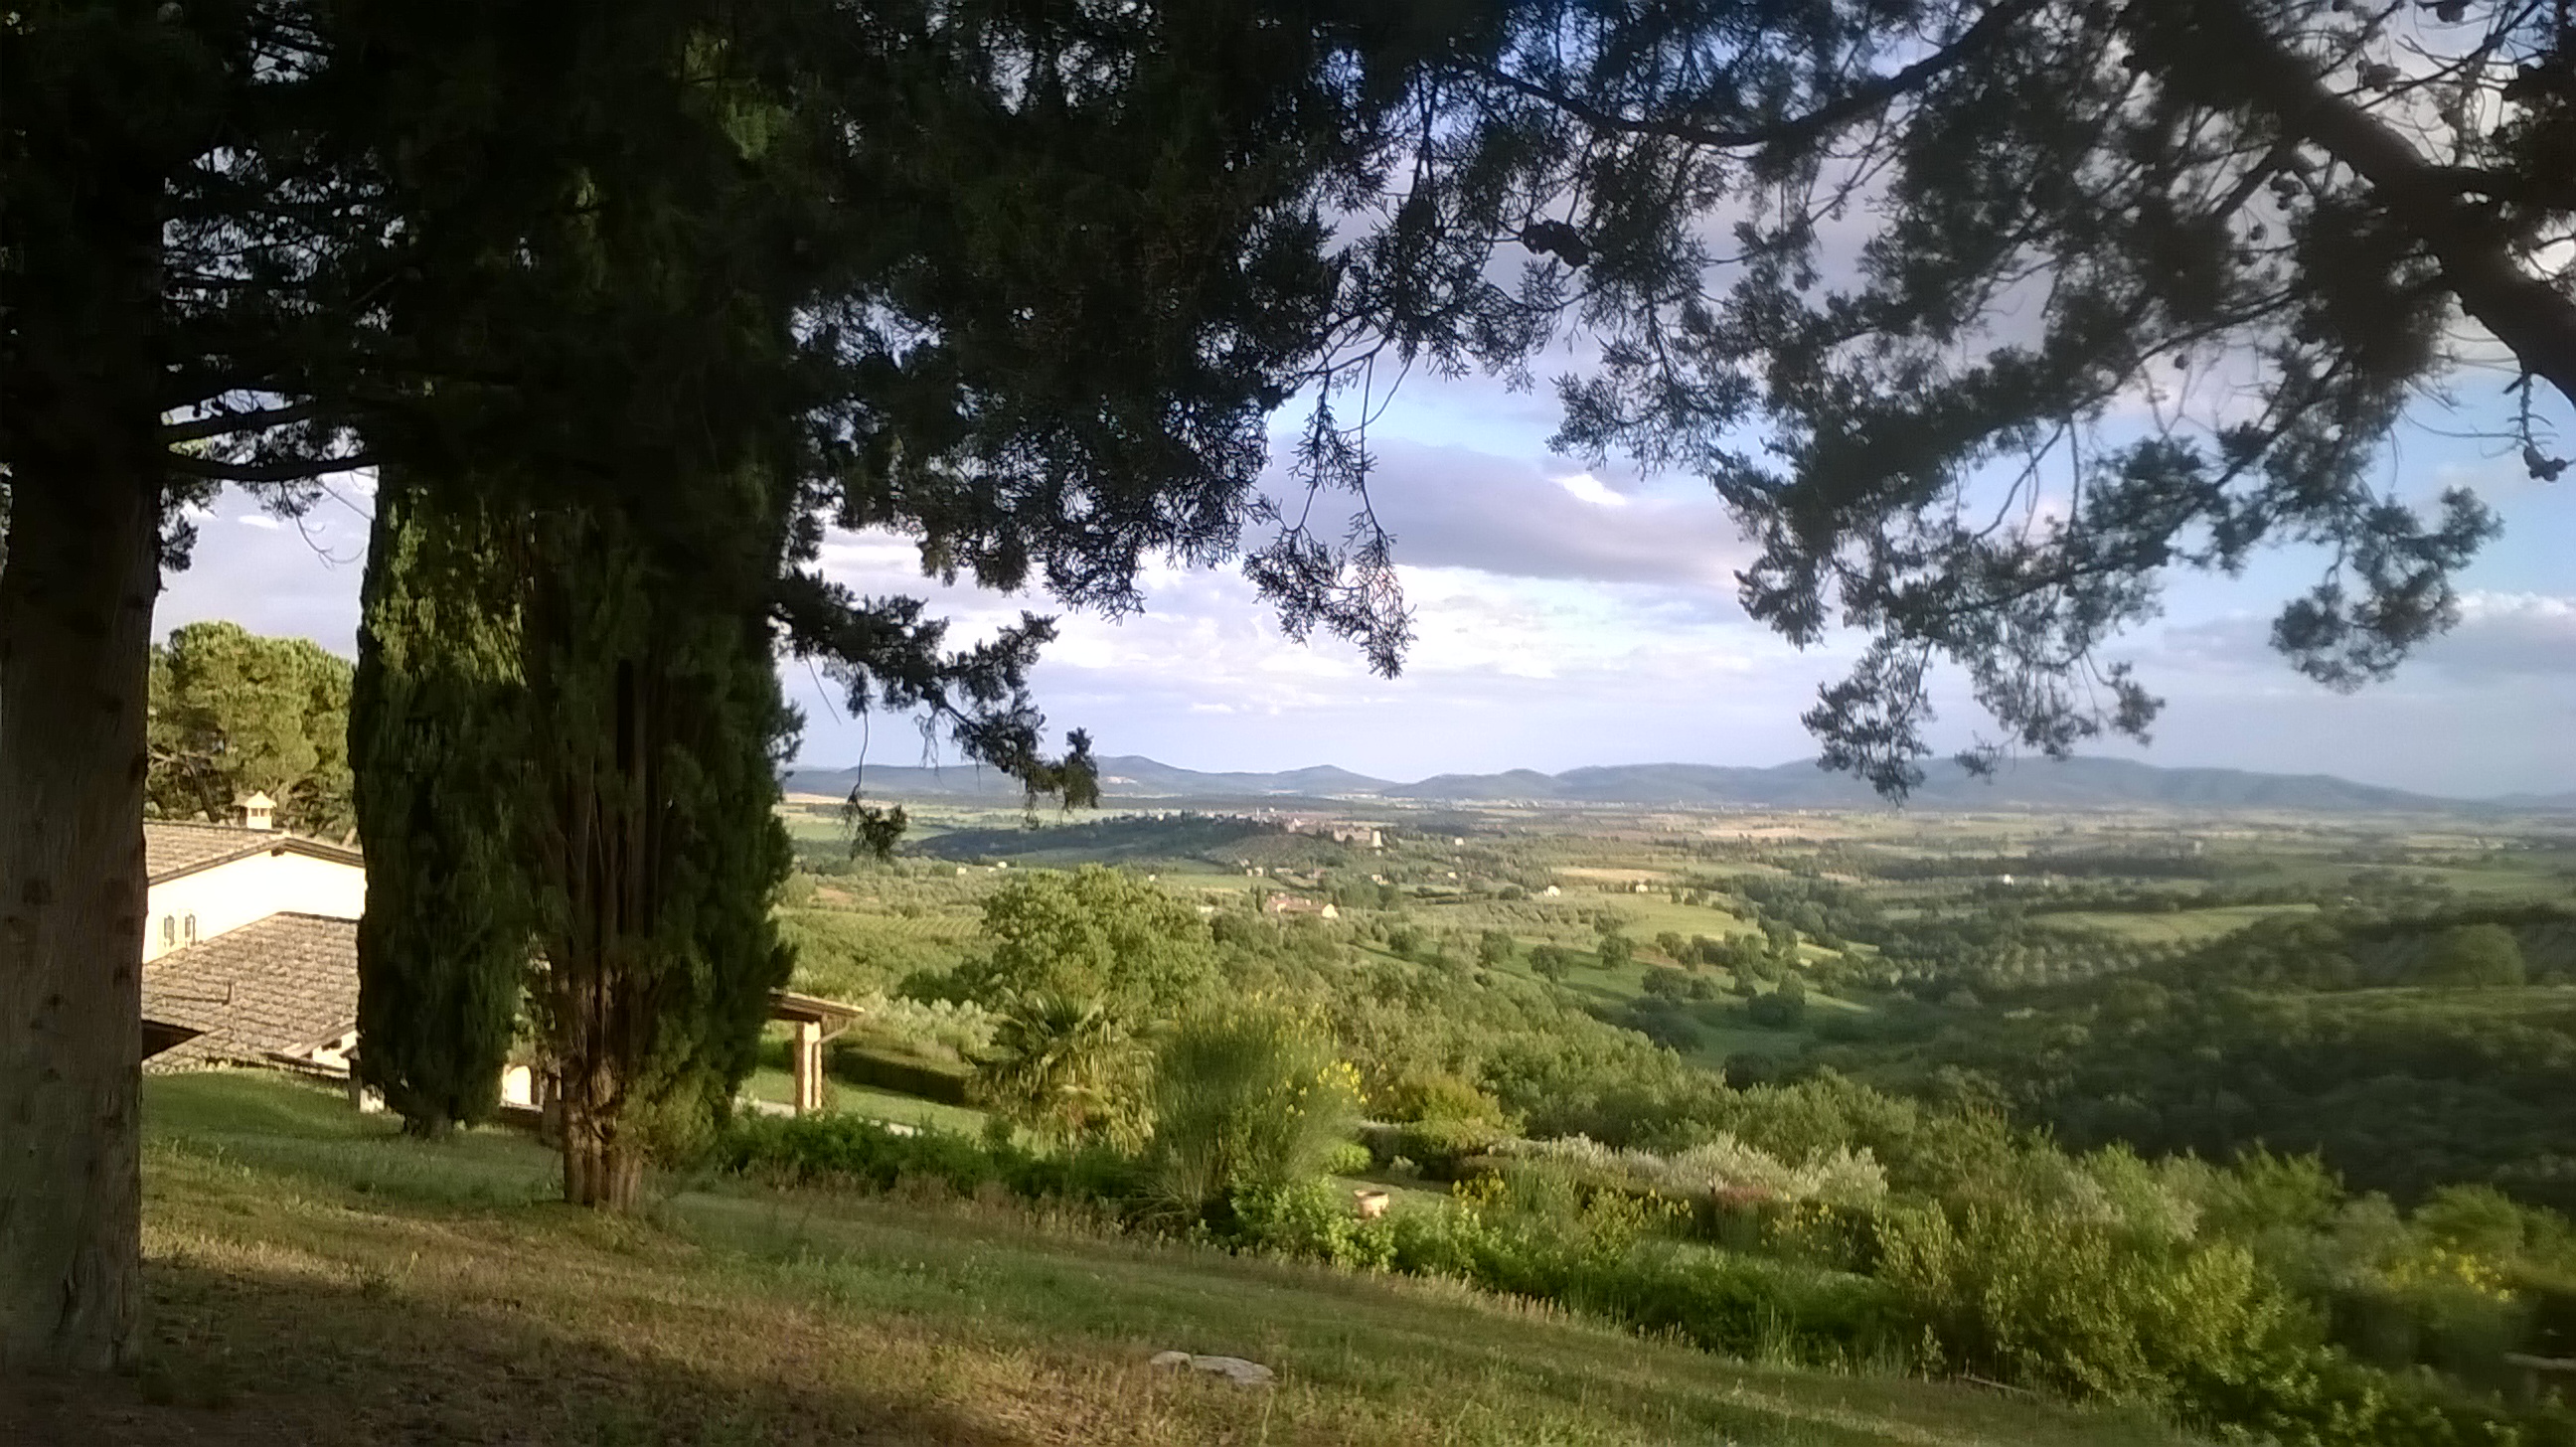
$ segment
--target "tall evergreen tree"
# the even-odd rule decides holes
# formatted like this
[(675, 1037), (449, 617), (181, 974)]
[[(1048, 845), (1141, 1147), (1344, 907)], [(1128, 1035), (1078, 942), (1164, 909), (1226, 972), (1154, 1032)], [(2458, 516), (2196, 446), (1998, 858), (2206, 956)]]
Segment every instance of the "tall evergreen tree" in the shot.
[[(608, 6), (541, 21), (506, 7), (436, 17), (401, 6), (351, 7), (343, 40), (361, 60), (347, 83), (378, 85), (388, 99), (369, 144), (386, 165), (386, 205), (405, 217), (386, 339), (425, 374), (415, 399), (370, 420), (366, 435), (411, 492), (420, 545), (482, 566), (394, 575), (401, 558), (375, 558), (379, 603), (496, 620), (515, 706), (464, 730), (502, 759), (508, 880), (487, 876), (402, 884), (404, 894), (492, 883), (488, 918), (526, 920), (537, 948), (529, 1005), (562, 1108), (566, 1197), (585, 1206), (631, 1207), (650, 1140), (718, 1112), (750, 1062), (769, 991), (786, 977), (768, 908), (789, 856), (774, 806), (774, 748), (790, 721), (776, 685), (770, 618), (790, 527), (803, 425), (793, 308), (808, 270), (793, 259), (800, 152), (760, 68), (779, 59), (712, 6)], [(370, 967), (362, 1053), (460, 1092), (427, 1107), (478, 1106), (506, 1034), (495, 1011), (415, 1013), (404, 1006), (446, 992), (480, 1003), (497, 998), (503, 961), (388, 948)], [(435, 797), (440, 784), (390, 752), (374, 774), (395, 797)], [(416, 879), (441, 863), (397, 841), (385, 865)], [(497, 579), (506, 602), (476, 596)]]
[(492, 1115), (533, 959), (536, 913), (519, 841), (528, 729), (521, 675), (519, 605), (510, 539), (488, 512), (405, 485), (397, 471), (379, 479), (362, 606), (356, 691), (348, 726), (357, 813), (368, 870), (368, 901), (358, 929), (360, 1080), (380, 1091), (414, 1134), (433, 1136)]
[[(857, 598), (812, 574), (823, 515), (916, 530), (928, 565), (1099, 606), (1127, 606), (1144, 556), (1212, 557), (1233, 546), (1261, 458), (1260, 421), (1314, 345), (1331, 280), (1310, 206), (1318, 169), (1345, 159), (1339, 129), (1361, 111), (1310, 35), (1261, 55), (1262, 22), (1121, 21), (832, 12), (790, 53), (753, 16), (678, 4), (621, 7), (589, 24), (492, 39), (449, 16), (366, 14), (371, 63), (387, 66), (391, 205), (409, 219), (389, 310), (407, 353), (444, 382), (368, 428), (370, 447), (461, 497), (479, 493), (522, 532), (520, 668), (529, 703), (521, 863), (539, 897), (544, 966), (535, 1002), (563, 1089), (567, 1195), (614, 1208), (632, 1201), (649, 1132), (717, 1103), (747, 1064), (768, 989), (784, 977), (765, 909), (782, 862), (768, 749), (780, 730), (770, 629), (839, 670), (859, 706), (920, 709), (945, 720), (969, 750), (1043, 789), (1083, 789), (1083, 758), (1047, 759), (1024, 683), (1045, 619), (955, 653), (914, 600)], [(1241, 59), (1275, 89), (1245, 93), (1224, 70)], [(482, 108), (459, 117), (448, 104), (463, 75)], [(1282, 107), (1300, 92), (1333, 103), (1311, 118)], [(1040, 54), (1073, 90), (1030, 83)]]
[[(524, 558), (529, 581), (522, 657), (529, 696), (522, 856), (533, 863), (544, 964), (535, 999), (561, 1095), (565, 1197), (576, 1204), (631, 1209), (656, 1132), (682, 1134), (719, 1112), (750, 1067), (771, 990), (785, 983), (791, 960), (776, 935), (771, 907), (793, 857), (773, 804), (790, 715), (780, 696), (763, 586), (747, 588), (725, 609), (638, 542), (636, 528), (613, 515), (569, 510), (537, 517)], [(739, 499), (752, 531), (777, 511), (749, 485)], [(775, 556), (756, 546), (744, 550), (755, 564)], [(765, 585), (765, 571), (735, 577)]]

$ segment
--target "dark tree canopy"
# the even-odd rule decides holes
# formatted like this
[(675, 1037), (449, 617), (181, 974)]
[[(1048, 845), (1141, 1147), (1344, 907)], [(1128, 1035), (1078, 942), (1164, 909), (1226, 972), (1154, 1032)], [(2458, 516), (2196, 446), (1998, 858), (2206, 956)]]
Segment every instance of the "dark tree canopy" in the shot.
[[(563, 1090), (567, 1194), (583, 1203), (632, 1204), (644, 1133), (721, 1105), (747, 1065), (766, 991), (785, 977), (764, 911), (781, 869), (768, 766), (790, 723), (776, 697), (773, 646), (823, 658), (862, 708), (910, 709), (1038, 790), (1079, 797), (1091, 788), (1083, 741), (1048, 759), (1023, 676), (1050, 627), (1042, 617), (955, 652), (916, 600), (855, 597), (814, 570), (825, 519), (913, 533), (928, 570), (1114, 611), (1135, 606), (1134, 574), (1148, 556), (1210, 562), (1237, 544), (1262, 458), (1263, 424), (1311, 355), (1333, 280), (1318, 210), (1323, 187), (1372, 154), (1373, 115), (1394, 97), (1353, 61), (1369, 27), (1332, 17), (1284, 28), (1274, 15), (795, 6), (750, 12), (683, 1), (609, 7), (573, 26), (522, 15), (356, 6), (334, 14), (332, 86), (378, 101), (341, 141), (383, 225), (338, 265), (385, 278), (354, 363), (378, 391), (349, 403), (368, 453), (448, 516), (486, 519), (515, 587), (510, 647), (524, 709), (517, 859), (538, 906), (537, 1019)], [(383, 973), (387, 986), (437, 987), (436, 951)]]
[[(335, 84), (377, 98), (372, 125), (349, 138), (388, 224), (344, 257), (345, 290), (377, 275), (383, 331), (360, 352), (391, 394), (352, 399), (371, 454), (470, 481), (482, 456), (519, 459), (492, 478), (521, 499), (632, 508), (642, 543), (709, 570), (765, 570), (787, 646), (838, 673), (855, 707), (925, 714), (966, 749), (1052, 792), (1085, 784), (1044, 753), (1023, 677), (1051, 628), (1040, 616), (965, 650), (912, 598), (852, 593), (813, 569), (825, 524), (888, 528), (917, 538), (924, 570), (1118, 614), (1137, 607), (1136, 570), (1152, 557), (1206, 565), (1232, 553), (1257, 515), (1268, 415), (1305, 381), (1344, 317), (1329, 218), (1335, 198), (1368, 190), (1400, 141), (1391, 128), (1428, 44), (1456, 44), (1463, 27), (1368, 5), (1242, 10), (794, 5), (756, 11), (677, 2), (625, 7), (585, 29), (362, 6), (345, 13)], [(781, 481), (784, 558), (700, 559), (731, 501), (690, 482), (750, 466)], [(592, 272), (659, 253), (651, 285), (598, 287)]]

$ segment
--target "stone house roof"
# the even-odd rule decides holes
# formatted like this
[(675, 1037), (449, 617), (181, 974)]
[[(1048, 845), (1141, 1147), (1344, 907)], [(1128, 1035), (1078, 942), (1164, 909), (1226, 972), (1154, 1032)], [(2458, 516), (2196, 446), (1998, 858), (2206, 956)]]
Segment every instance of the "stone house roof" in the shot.
[(354, 1030), (358, 990), (354, 920), (281, 912), (163, 955), (146, 965), (142, 985), (146, 1041), (180, 1040), (149, 1059), (151, 1069), (222, 1063), (273, 1063), (274, 1054), (304, 1056)]
[(281, 831), (255, 830), (238, 825), (151, 820), (144, 823), (147, 878), (152, 885), (237, 859), (273, 852), (292, 852), (362, 867), (363, 857), (357, 850)]

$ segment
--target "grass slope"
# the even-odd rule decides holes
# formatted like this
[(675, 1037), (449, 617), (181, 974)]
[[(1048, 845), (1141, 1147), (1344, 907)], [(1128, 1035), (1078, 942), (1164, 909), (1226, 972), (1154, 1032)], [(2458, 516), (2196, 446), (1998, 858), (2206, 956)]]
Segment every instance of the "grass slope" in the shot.
[[(1831, 1376), (1739, 1364), (1437, 1283), (1377, 1278), (1094, 1235), (1002, 1208), (949, 1200), (860, 1200), (704, 1182), (661, 1198), (647, 1221), (613, 1221), (551, 1204), (552, 1159), (521, 1138), (486, 1131), (437, 1147), (407, 1142), (320, 1090), (269, 1077), (157, 1078), (146, 1085), (148, 1357), (140, 1373), (110, 1389), (21, 1397), (0, 1439), (75, 1442), (1002, 1443), (1648, 1443), (2169, 1446), (2180, 1441), (2155, 1425), (1914, 1380)], [(1279, 1369), (1279, 1387), (1255, 1391), (1145, 1366), (1165, 1347), (1245, 1355)]]

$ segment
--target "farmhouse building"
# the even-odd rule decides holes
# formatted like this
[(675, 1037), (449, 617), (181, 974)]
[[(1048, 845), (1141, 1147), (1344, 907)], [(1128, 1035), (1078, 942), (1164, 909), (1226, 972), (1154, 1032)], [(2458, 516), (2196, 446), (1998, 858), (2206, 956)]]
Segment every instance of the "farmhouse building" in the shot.
[(147, 911), (143, 958), (143, 1047), (148, 1069), (231, 1063), (296, 1064), (344, 1074), (356, 1020), (355, 928), (365, 905), (365, 871), (357, 850), (274, 830), (266, 796), (253, 795), (233, 825), (150, 821), (145, 824)]
[[(254, 795), (238, 808), (235, 824), (146, 821), (147, 923), (143, 954), (142, 1052), (147, 1070), (165, 1071), (223, 1065), (257, 1065), (346, 1080), (358, 1042), (356, 928), (365, 906), (366, 872), (358, 850), (275, 830), (266, 796)], [(822, 1045), (859, 1018), (857, 1006), (773, 990), (771, 1018), (789, 1023), (794, 1033), (794, 1113), (818, 1109), (824, 1096)], [(505, 1109), (538, 1110), (546, 1087), (531, 1063), (515, 1059), (503, 1070), (501, 1096)], [(371, 1091), (357, 1098), (361, 1110), (382, 1109)]]

